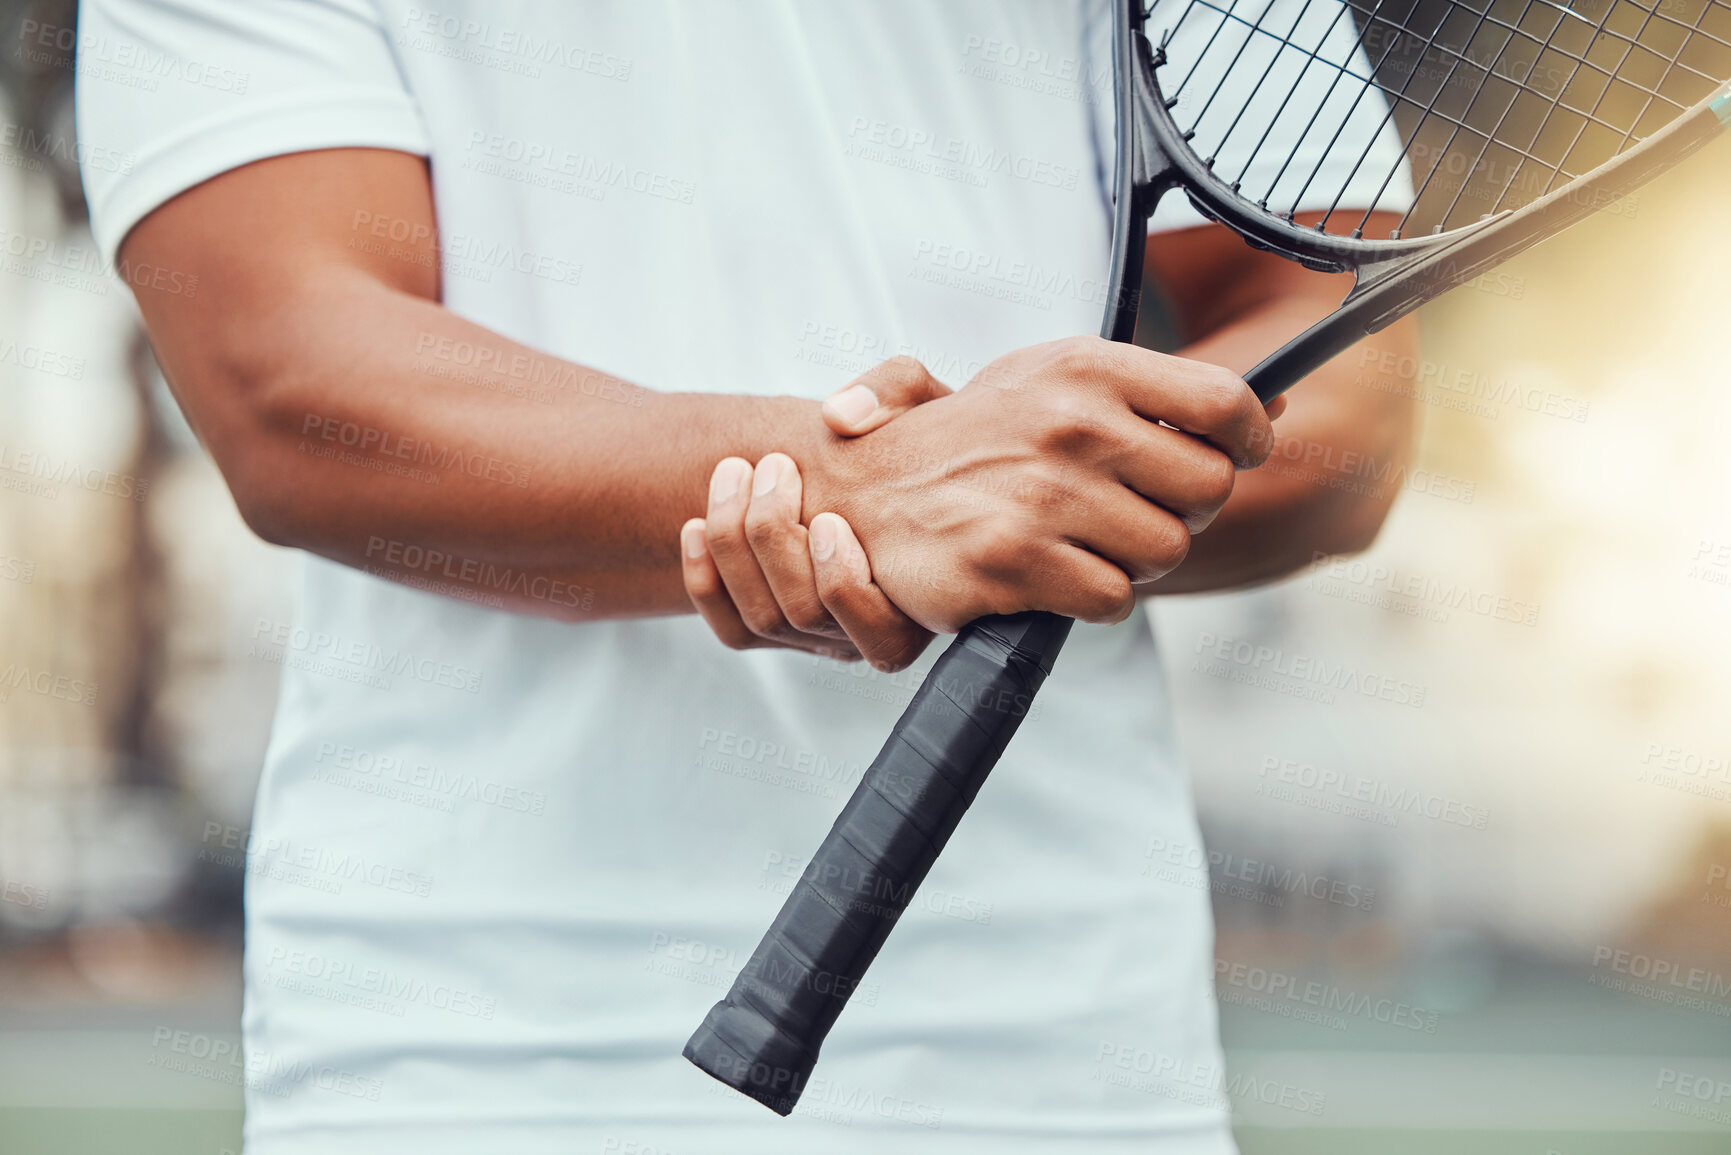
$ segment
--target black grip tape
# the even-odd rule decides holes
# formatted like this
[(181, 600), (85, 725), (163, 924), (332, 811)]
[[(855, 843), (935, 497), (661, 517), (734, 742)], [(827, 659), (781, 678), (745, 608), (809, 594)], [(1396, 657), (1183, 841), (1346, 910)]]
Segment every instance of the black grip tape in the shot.
[(791, 1112), (807, 1083), (826, 1035), (1032, 705), (1072, 622), (1052, 614), (1028, 613), (982, 619), (967, 626), (934, 665), (727, 995), (712, 1008), (683, 1051), (684, 1056), (707, 1073), (784, 1116)]

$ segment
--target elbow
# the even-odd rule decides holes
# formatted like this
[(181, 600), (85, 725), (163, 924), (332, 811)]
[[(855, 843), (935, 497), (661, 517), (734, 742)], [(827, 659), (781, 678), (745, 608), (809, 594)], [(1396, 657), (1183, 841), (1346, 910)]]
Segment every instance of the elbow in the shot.
[(293, 494), (295, 487), (281, 470), (229, 466), (222, 469), (223, 475), (242, 521), (254, 534), (268, 544), (284, 547), (298, 547), (305, 543), (305, 524), (304, 503)]
[(1362, 500), (1353, 502), (1337, 510), (1334, 516), (1320, 524), (1311, 556), (1341, 556), (1362, 553), (1373, 547), (1392, 508), (1393, 498), (1387, 500), (1368, 501)]
[[(242, 520), (254, 534), (271, 545), (290, 547), (306, 546), (318, 487), (308, 473), (308, 457), (298, 449), (309, 414), (317, 413), (321, 407), (280, 367), (293, 362), (267, 353), (263, 356), (242, 354), (217, 355), (198, 368), (203, 381), (195, 393), (210, 402), (198, 408), (196, 424), (223, 477)], [(190, 419), (196, 406), (185, 405)]]

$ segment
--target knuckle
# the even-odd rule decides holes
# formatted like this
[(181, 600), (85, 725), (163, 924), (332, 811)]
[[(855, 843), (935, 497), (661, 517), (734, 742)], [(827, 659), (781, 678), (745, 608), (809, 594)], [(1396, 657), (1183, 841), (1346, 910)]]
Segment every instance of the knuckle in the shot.
[(1197, 469), (1198, 483), (1201, 496), (1210, 511), (1216, 510), (1228, 500), (1234, 489), (1236, 478), (1236, 469), (1231, 459), (1221, 453), (1209, 452), (1204, 456)]
[(1009, 521), (1000, 521), (983, 531), (975, 551), (976, 563), (983, 572), (995, 578), (1002, 578), (1014, 575), (1027, 568), (1034, 552), (1029, 535)]
[(758, 638), (748, 632), (742, 632), (732, 629), (718, 632), (718, 636), (726, 648), (737, 651), (743, 651), (758, 648), (760, 642)]
[(1210, 428), (1218, 428), (1234, 421), (1247, 411), (1247, 406), (1255, 400), (1244, 382), (1237, 374), (1218, 366), (1206, 365), (1196, 378), (1197, 409)]
[(777, 641), (782, 640), (789, 632), (788, 626), (778, 609), (755, 609), (741, 609), (741, 619), (756, 638)]
[(1043, 439), (1053, 449), (1069, 453), (1096, 442), (1103, 430), (1103, 422), (1094, 405), (1080, 391), (1065, 389), (1052, 389), (1040, 401), (1040, 411)]
[(1120, 572), (1090, 574), (1082, 593), (1081, 607), (1088, 621), (1098, 623), (1114, 623), (1124, 620), (1134, 608), (1134, 592), (1128, 576)]
[(1245, 440), (1246, 464), (1252, 468), (1259, 466), (1265, 462), (1272, 453), (1276, 445), (1276, 436), (1272, 423), (1263, 420), (1256, 423), (1251, 429)]
[(688, 595), (693, 601), (706, 603), (715, 601), (720, 593), (719, 582), (713, 570), (708, 567), (698, 570), (687, 567), (682, 574), (684, 585)]
[(782, 538), (783, 528), (779, 521), (766, 512), (759, 510), (748, 513), (743, 526), (743, 536), (755, 552), (760, 553), (777, 545)]
[(1150, 535), (1149, 548), (1150, 557), (1161, 574), (1169, 572), (1183, 562), (1191, 545), (1191, 534), (1187, 527), (1175, 518), (1162, 518), (1159, 524)]
[(1109, 343), (1095, 335), (1081, 334), (1060, 339), (1055, 344), (1055, 352), (1060, 362), (1068, 367), (1085, 371), (1098, 367), (1109, 352)]
[(873, 665), (882, 672), (891, 673), (899, 672), (910, 667), (924, 651), (930, 637), (926, 631), (910, 623), (906, 627), (895, 632), (892, 643), (873, 660)]
[(709, 552), (713, 555), (726, 558), (736, 556), (744, 547), (744, 528), (742, 520), (724, 520), (711, 518), (706, 522), (705, 537)]
[(928, 370), (922, 361), (910, 355), (899, 354), (884, 362), (882, 368), (895, 382), (913, 385), (923, 384), (928, 376)]
[(847, 609), (854, 589), (851, 570), (847, 566), (821, 565), (814, 568), (813, 578), (819, 601), (833, 614), (835, 607)]
[(873, 669), (881, 673), (898, 673), (912, 665), (912, 657), (899, 649), (888, 653), (872, 656), (868, 660)]
[(831, 624), (830, 616), (822, 606), (814, 601), (784, 608), (784, 613), (788, 622), (793, 629), (806, 634), (817, 634), (827, 632)]

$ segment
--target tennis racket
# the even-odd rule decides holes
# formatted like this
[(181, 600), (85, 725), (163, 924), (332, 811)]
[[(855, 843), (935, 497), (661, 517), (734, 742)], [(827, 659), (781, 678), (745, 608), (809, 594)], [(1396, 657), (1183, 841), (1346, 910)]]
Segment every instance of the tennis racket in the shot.
[[(1101, 332), (1109, 340), (1130, 341), (1137, 315), (1147, 223), (1162, 195), (1181, 188), (1194, 208), (1250, 243), (1318, 270), (1355, 273), (1355, 286), (1336, 311), (1255, 366), (1245, 380), (1267, 402), (1359, 339), (1614, 201), (1717, 137), (1731, 116), (1731, 0), (1157, 0), (1114, 0), (1113, 57), (1117, 147), (1111, 293)], [(1027, 613), (979, 620), (964, 629), (932, 669), (725, 999), (714, 1006), (683, 1052), (698, 1067), (784, 1116), (794, 1108), (834, 1022), (1027, 712), (1069, 631), (1068, 618)], [(1398, 213), (1399, 226), (1386, 236), (1364, 235), (1376, 211)]]

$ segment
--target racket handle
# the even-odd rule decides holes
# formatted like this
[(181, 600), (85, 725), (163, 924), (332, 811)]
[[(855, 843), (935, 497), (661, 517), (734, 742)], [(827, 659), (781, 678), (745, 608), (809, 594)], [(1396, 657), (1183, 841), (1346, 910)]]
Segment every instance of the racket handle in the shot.
[(831, 1027), (1027, 713), (1073, 623), (1070, 619), (1043, 612), (983, 618), (968, 625), (936, 662), (725, 998), (712, 1008), (682, 1053), (711, 1076), (786, 1116), (797, 1103)]

